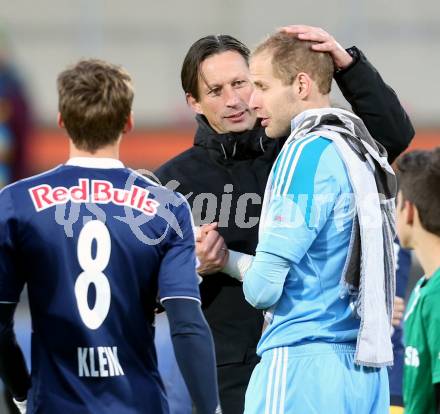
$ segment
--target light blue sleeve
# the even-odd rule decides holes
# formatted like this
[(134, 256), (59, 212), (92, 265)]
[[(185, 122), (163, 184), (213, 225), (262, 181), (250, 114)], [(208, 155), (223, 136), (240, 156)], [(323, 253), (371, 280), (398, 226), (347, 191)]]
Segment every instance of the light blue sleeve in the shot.
[(312, 136), (298, 141), (294, 141), (284, 148), (274, 167), (274, 177), (272, 187), (272, 195), (256, 252), (262, 252), (274, 254), (291, 262), (298, 263), (303, 257), (315, 239), (330, 217), (341, 191), (341, 181), (348, 179), (344, 164), (331, 141), (322, 137)]
[(262, 252), (257, 252), (251, 267), (246, 273), (243, 282), (243, 288), (246, 300), (254, 307), (258, 309), (267, 309), (274, 305), (279, 299), (282, 293), (285, 279), (290, 269), (290, 262), (273, 254)]

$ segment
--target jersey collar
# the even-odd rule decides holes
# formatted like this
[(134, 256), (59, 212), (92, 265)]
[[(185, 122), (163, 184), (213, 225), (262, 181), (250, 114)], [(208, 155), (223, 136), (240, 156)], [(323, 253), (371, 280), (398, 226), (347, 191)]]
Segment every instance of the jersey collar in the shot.
[(70, 166), (74, 166), (88, 168), (98, 168), (105, 169), (120, 168), (124, 168), (124, 164), (119, 160), (111, 158), (86, 157), (85, 157), (72, 157), (64, 164)]

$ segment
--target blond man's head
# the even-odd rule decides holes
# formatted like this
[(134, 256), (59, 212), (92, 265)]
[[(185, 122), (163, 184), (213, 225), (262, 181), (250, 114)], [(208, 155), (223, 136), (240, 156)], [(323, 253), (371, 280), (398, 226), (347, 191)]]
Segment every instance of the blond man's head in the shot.
[(311, 47), (314, 42), (299, 40), (295, 35), (284, 32), (277, 32), (269, 37), (258, 46), (252, 54), (253, 57), (264, 52), (271, 56), (274, 75), (280, 79), (284, 85), (291, 85), (298, 73), (303, 72), (308, 74), (314, 81), (318, 87), (319, 92), (324, 95), (329, 94), (331, 89), (331, 85), (334, 71), (334, 65), (331, 57), (328, 53), (312, 51)]
[(328, 53), (312, 51), (311, 46), (312, 42), (299, 40), (293, 35), (282, 31), (274, 34), (261, 43), (251, 55), (250, 66), (251, 78), (255, 87), (250, 103), (251, 109), (255, 110), (265, 129), (267, 136), (274, 138), (279, 138), (289, 133), (291, 120), (298, 114), (306, 110), (326, 107), (330, 105), (328, 96), (330, 92), (334, 69), (333, 61)]

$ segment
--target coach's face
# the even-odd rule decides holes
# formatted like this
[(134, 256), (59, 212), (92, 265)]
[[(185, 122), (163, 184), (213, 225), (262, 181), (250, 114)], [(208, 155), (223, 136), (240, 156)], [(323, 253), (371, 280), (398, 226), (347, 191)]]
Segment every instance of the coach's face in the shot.
[(273, 70), (271, 53), (263, 52), (251, 58), (250, 65), (251, 80), (254, 86), (254, 90), (249, 104), (252, 110), (256, 111), (258, 117), (262, 119), (261, 125), (265, 128), (266, 135), (271, 138), (279, 138), (288, 135), (290, 132), (291, 119), (300, 111), (298, 108), (298, 99), (294, 93), (294, 89), (292, 85), (284, 85), (281, 79), (275, 77)]
[(256, 121), (256, 114), (249, 107), (249, 101), (252, 91), (252, 85), (249, 78), (249, 69), (245, 60), (238, 52), (231, 51), (227, 51), (209, 57), (202, 62), (199, 73), (199, 101), (190, 95), (187, 96), (188, 102), (196, 113), (204, 115), (213, 129), (218, 133), (237, 132), (242, 132), (246, 130), (252, 129)]

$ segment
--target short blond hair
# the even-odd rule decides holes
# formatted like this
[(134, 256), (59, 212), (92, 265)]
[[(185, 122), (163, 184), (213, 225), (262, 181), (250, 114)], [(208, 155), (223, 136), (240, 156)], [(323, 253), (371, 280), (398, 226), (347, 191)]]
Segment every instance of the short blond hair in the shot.
[(311, 47), (315, 42), (299, 40), (296, 35), (283, 32), (277, 32), (258, 45), (252, 55), (255, 56), (264, 52), (268, 52), (272, 57), (272, 64), (274, 75), (278, 78), (282, 80), (283, 84), (288, 85), (292, 84), (298, 73), (302, 72), (306, 73), (316, 82), (319, 92), (323, 94), (330, 94), (332, 80), (334, 71), (334, 65), (331, 56), (325, 52), (317, 52), (312, 50)]
[(96, 59), (80, 60), (76, 65), (61, 72), (57, 80), (59, 100), (59, 111), (65, 127), (71, 139), (76, 147), (93, 153), (100, 148), (116, 142), (122, 132), (131, 112), (134, 94), (130, 75), (121, 67)]

